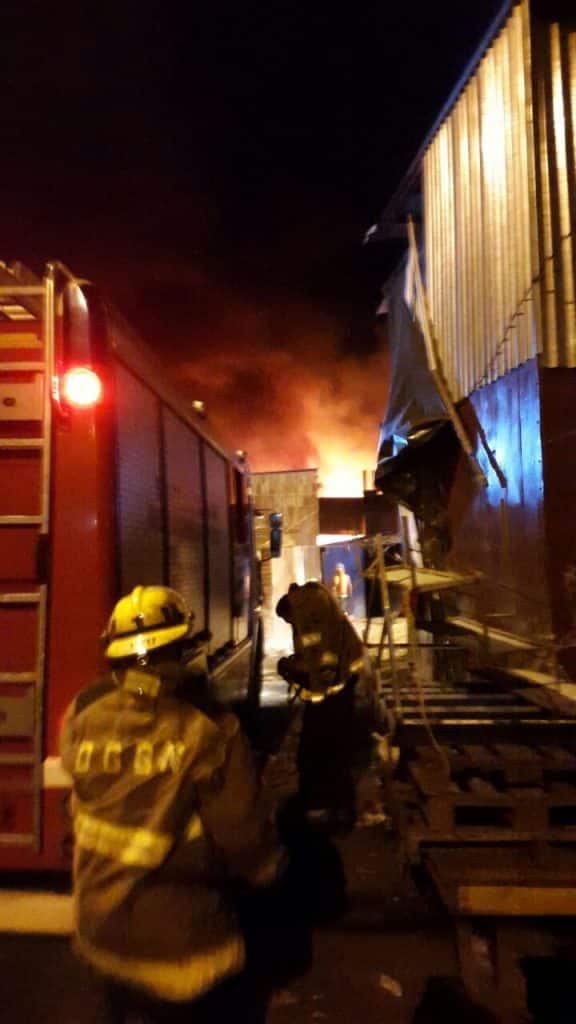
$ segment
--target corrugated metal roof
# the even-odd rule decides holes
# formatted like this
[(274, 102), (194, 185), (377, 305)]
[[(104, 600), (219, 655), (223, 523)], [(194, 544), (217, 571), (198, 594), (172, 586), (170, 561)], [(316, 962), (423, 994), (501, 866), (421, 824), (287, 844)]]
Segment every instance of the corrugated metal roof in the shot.
[(566, 22), (554, 20), (560, 12), (554, 3), (532, 13), (528, 0), (504, 4), (424, 142), (400, 186), (370, 237), (390, 237), (406, 214), (406, 200), (422, 173), (426, 288), (438, 353), (452, 398), (457, 401), (535, 357), (546, 367), (576, 367), (576, 258), (574, 184), (576, 177), (576, 30), (573, 16)]
[(439, 128), (452, 109), (461, 92), (476, 69), (482, 57), (505, 22), (510, 10), (514, 5), (515, 0), (504, 0), (501, 8), (481, 39), (473, 55), (466, 65), (460, 77), (452, 90), (415, 156), (397, 189), (386, 205), (377, 223), (369, 232), (370, 240), (379, 241), (393, 237), (399, 220), (405, 225), (406, 216), (404, 208), (406, 199), (420, 175), (424, 155)]

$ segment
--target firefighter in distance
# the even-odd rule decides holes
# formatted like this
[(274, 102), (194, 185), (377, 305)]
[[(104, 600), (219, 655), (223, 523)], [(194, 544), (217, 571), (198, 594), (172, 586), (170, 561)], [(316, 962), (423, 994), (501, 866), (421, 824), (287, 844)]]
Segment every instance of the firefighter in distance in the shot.
[(330, 585), (332, 593), (339, 604), (342, 611), (348, 613), (348, 605), (353, 592), (352, 581), (343, 563), (339, 562), (336, 566)]

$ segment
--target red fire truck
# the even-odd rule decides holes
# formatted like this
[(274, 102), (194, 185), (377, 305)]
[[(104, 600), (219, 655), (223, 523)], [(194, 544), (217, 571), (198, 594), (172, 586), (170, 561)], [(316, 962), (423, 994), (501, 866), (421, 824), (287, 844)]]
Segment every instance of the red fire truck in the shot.
[(166, 583), (184, 594), (195, 614), (195, 630), (209, 634), (209, 660), (218, 692), (235, 703), (257, 697), (261, 636), (249, 482), (243, 454), (231, 455), (208, 431), (200, 415), (167, 381), (160, 362), (90, 284), (78, 279), (59, 263), (50, 263), (40, 279), (19, 264), (0, 265), (0, 870), (58, 869), (67, 865), (63, 841), (67, 784), (58, 759), (58, 732), (65, 707), (77, 690), (102, 670), (99, 637), (115, 599), (138, 584)]

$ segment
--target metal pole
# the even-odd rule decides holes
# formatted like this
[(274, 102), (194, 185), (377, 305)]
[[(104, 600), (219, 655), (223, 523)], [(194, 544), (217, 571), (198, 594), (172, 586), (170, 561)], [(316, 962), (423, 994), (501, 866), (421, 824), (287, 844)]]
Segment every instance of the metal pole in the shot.
[[(395, 649), (392, 628), (392, 616), (383, 550), (382, 534), (377, 534), (375, 538), (377, 567), (384, 621), (388, 639), (392, 687), (394, 703), (394, 711), (397, 718), (402, 718), (402, 711), (400, 691), (398, 683)], [(378, 649), (377, 661), (378, 671), (380, 668), (383, 645), (383, 630)]]
[[(419, 672), (418, 655), (418, 649), (417, 645), (415, 624), (411, 601), (409, 601), (407, 611), (408, 637), (410, 664), (411, 674)], [(405, 561), (410, 570), (411, 580), (411, 595), (417, 588), (417, 581), (416, 572), (409, 535), (408, 520), (407, 516), (401, 516), (401, 526)]]

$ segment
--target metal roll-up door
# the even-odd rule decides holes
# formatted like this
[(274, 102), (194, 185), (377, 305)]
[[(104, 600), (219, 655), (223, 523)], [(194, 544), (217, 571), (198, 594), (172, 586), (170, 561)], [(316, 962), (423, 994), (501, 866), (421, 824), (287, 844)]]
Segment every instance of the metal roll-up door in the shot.
[(117, 366), (116, 386), (117, 404), (117, 512), (121, 590), (124, 594), (137, 585), (164, 584), (164, 550), (160, 456), (159, 412), (157, 399), (151, 391), (123, 367)]
[(205, 628), (204, 583), (205, 562), (204, 553), (202, 484), (200, 454), (200, 441), (197, 435), (167, 409), (163, 411), (164, 429), (169, 566), (169, 584), (184, 596), (195, 615), (194, 628), (198, 630)]
[(205, 444), (206, 502), (207, 512), (209, 585), (209, 628), (212, 634), (212, 649), (216, 651), (232, 639), (231, 609), (231, 571), (230, 524), (228, 482), (228, 466), (225, 460)]

